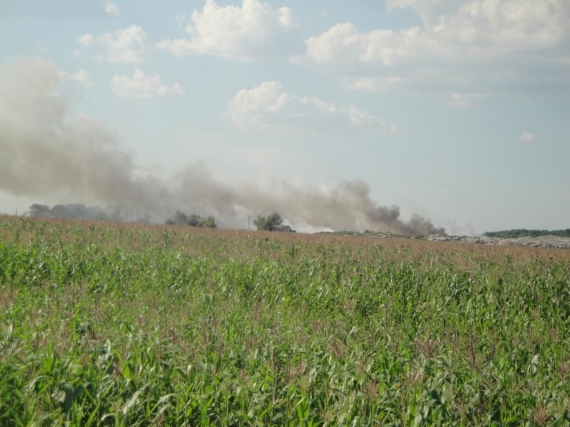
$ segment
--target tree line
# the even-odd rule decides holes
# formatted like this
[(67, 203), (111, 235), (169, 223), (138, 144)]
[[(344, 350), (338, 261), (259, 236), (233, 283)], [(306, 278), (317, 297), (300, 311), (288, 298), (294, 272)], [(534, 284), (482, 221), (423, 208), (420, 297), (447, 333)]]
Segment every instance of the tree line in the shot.
[(169, 225), (190, 226), (194, 227), (213, 228), (218, 228), (214, 217), (212, 216), (205, 218), (193, 213), (189, 215), (184, 214), (183, 212), (177, 211), (173, 217), (166, 220), (165, 224)]
[[(174, 215), (174, 216), (166, 220), (165, 224), (170, 225), (187, 226), (209, 228), (218, 228), (214, 216), (204, 217), (194, 213), (188, 215), (178, 210)], [(287, 226), (283, 226), (283, 219), (279, 214), (275, 212), (267, 216), (259, 216), (254, 220), (254, 224), (258, 230), (267, 231), (293, 231)]]
[(488, 237), (509, 238), (532, 237), (538, 237), (548, 235), (554, 235), (554, 236), (570, 238), (570, 229), (560, 230), (538, 230), (516, 229), (509, 230), (505, 230), (492, 232), (486, 232), (482, 234)]
[[(51, 206), (35, 203), (29, 207), (28, 215), (32, 217), (36, 217), (66, 219), (77, 219), (101, 221), (124, 222), (150, 223), (150, 216), (146, 215), (136, 218), (133, 222), (133, 212), (126, 210), (122, 211), (116, 207), (113, 211), (97, 207), (92, 207), (81, 204), (59, 204)], [(164, 222), (168, 225), (189, 226), (207, 228), (217, 228), (216, 220), (213, 216), (203, 217), (195, 213), (187, 214), (177, 210), (174, 215)], [(254, 220), (254, 224), (258, 230), (267, 231), (294, 231), (288, 226), (283, 225), (284, 221), (280, 214), (275, 212), (267, 216), (259, 216)]]

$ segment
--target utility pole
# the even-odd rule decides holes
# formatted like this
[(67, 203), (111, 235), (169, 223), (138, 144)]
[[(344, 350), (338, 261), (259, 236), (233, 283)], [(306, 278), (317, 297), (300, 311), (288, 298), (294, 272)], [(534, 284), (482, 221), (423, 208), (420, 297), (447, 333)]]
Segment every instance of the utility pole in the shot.
[(249, 228), (250, 218), (248, 214), (248, 225), (247, 229), (249, 230)]

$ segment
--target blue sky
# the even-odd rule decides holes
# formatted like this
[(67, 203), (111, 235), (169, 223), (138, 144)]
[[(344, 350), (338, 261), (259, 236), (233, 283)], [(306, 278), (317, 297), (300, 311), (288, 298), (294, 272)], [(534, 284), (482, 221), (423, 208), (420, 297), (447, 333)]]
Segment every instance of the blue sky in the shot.
[[(506, 228), (570, 228), (570, 3), (566, 0), (444, 0), (266, 1), (132, 1), (11, 0), (0, 2), (0, 64), (5, 90), (0, 112), (10, 110), (8, 101), (29, 87), (29, 81), (9, 76), (32, 73), (38, 80), (57, 70), (57, 82), (41, 93), (66, 103), (59, 127), (75, 117), (87, 118), (112, 136), (117, 153), (127, 153), (133, 167), (127, 180), (153, 175), (169, 183), (179, 180), (178, 171), (188, 168), (205, 169), (218, 183), (240, 183), (257, 191), (287, 191), (288, 186), (306, 187), (319, 194), (332, 194), (343, 181), (360, 180), (368, 186), (371, 200), (381, 206), (400, 206), (402, 220), (418, 213), (452, 233), (471, 234)], [(72, 201), (103, 204), (117, 202), (98, 192), (82, 192), (74, 188), (9, 184), (18, 174), (0, 174), (0, 212), (25, 211), (31, 202), (55, 203)], [(35, 163), (16, 157), (15, 140), (1, 140), (0, 152), (5, 162), (35, 169)], [(302, 213), (285, 213), (286, 218), (301, 229), (335, 228), (330, 223), (319, 224)], [(271, 208), (244, 197), (232, 199), (241, 215), (262, 213)], [(11, 126), (5, 134), (24, 135), (26, 127), (14, 129), (17, 119), (0, 119), (0, 125)], [(219, 214), (220, 206), (201, 193), (203, 210)], [(37, 181), (57, 182), (39, 171)], [(29, 96), (31, 106), (39, 96)]]

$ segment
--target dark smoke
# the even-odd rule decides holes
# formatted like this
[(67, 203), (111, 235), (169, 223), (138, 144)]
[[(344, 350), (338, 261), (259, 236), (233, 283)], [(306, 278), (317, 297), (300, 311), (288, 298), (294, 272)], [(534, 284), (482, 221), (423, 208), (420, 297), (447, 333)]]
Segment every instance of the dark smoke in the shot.
[(411, 234), (444, 233), (443, 229), (434, 227), (428, 219), (415, 215), (407, 222), (401, 220), (399, 206), (382, 207), (371, 199), (369, 186), (360, 180), (341, 182), (338, 187), (328, 192), (286, 183), (274, 191), (263, 191), (255, 185), (243, 182), (223, 183), (213, 177), (205, 166), (199, 165), (181, 171), (174, 182), (167, 182), (157, 177), (149, 176), (141, 179), (134, 157), (120, 147), (117, 137), (99, 124), (85, 117), (73, 117), (63, 96), (57, 93), (63, 75), (54, 64), (41, 60), (19, 60), (0, 67), (0, 190), (11, 194), (52, 201), (71, 200), (123, 207), (148, 214), (154, 218), (164, 220), (176, 211), (202, 212), (220, 219), (220, 224), (227, 227), (243, 226), (243, 218), (249, 214), (266, 215), (276, 210), (291, 223), (340, 230), (380, 230)]

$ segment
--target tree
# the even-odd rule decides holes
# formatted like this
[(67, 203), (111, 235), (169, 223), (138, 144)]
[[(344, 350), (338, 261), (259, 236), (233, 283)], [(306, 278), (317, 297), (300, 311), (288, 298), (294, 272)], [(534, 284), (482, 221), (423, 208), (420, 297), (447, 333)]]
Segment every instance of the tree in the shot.
[(283, 221), (282, 217), (278, 213), (274, 212), (274, 213), (266, 217), (258, 216), (256, 220), (254, 220), (254, 224), (258, 230), (273, 231), (278, 227), (282, 225)]
[(192, 213), (188, 219), (188, 225), (195, 227), (202, 227), (203, 225), (203, 221), (199, 215)]
[(198, 227), (217, 228), (217, 225), (213, 216), (209, 216), (208, 218), (204, 218), (199, 215), (194, 213), (187, 215), (179, 211), (177, 211), (173, 217), (168, 219), (165, 224), (170, 225), (185, 225), (187, 226)]
[(173, 220), (175, 225), (188, 225), (189, 223), (188, 217), (183, 213), (179, 211), (177, 211), (174, 216)]
[(210, 216), (204, 221), (203, 226), (203, 227), (208, 228), (217, 228), (216, 221), (215, 223), (215, 218), (212, 216)]
[(94, 215), (94, 208), (89, 208), (82, 204), (57, 204), (59, 205), (54, 205), (51, 209), (52, 216), (56, 218), (73, 219), (91, 219)]
[(50, 207), (46, 205), (38, 204), (35, 204), (35, 203), (30, 206), (29, 211), (29, 215), (35, 217), (44, 217), (51, 216), (50, 211)]

